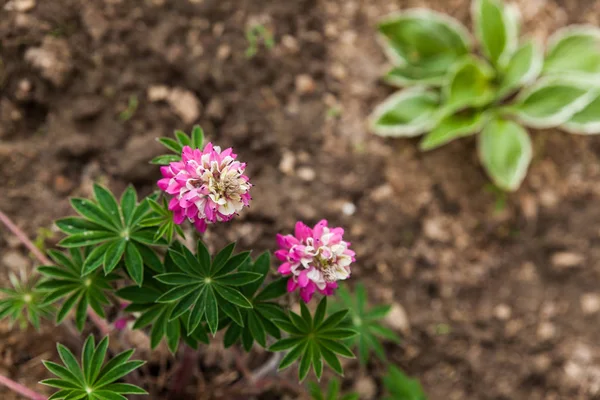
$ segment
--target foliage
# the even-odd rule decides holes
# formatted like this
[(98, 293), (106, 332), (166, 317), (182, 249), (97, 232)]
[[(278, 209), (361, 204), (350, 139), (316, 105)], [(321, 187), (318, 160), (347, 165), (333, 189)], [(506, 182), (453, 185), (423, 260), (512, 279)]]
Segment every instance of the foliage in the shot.
[(52, 309), (49, 305), (44, 302), (44, 293), (37, 287), (35, 278), (22, 276), (20, 280), (14, 273), (9, 273), (9, 278), (12, 288), (0, 288), (0, 319), (8, 318), (11, 325), (17, 322), (23, 330), (26, 327), (28, 322), (37, 330), (39, 330), (41, 317), (50, 318)]
[(392, 330), (383, 326), (380, 322), (389, 312), (392, 306), (387, 305), (381, 305), (370, 308), (368, 307), (366, 291), (363, 283), (357, 284), (353, 295), (344, 287), (338, 289), (337, 295), (340, 301), (335, 305), (335, 309), (347, 308), (349, 311), (345, 323), (357, 332), (357, 335), (349, 339), (346, 344), (350, 347), (356, 347), (358, 351), (358, 357), (363, 366), (367, 363), (371, 350), (384, 362), (386, 358), (384, 349), (380, 342), (381, 339), (386, 339), (397, 343), (400, 339)]
[(176, 130), (174, 134), (176, 139), (174, 139), (163, 137), (158, 138), (157, 141), (169, 150), (176, 154), (167, 154), (158, 156), (151, 160), (151, 164), (164, 165), (168, 165), (172, 162), (181, 161), (181, 153), (184, 146), (189, 146), (192, 148), (204, 148), (204, 133), (202, 129), (199, 125), (194, 126), (190, 135), (180, 130)]
[(508, 191), (516, 190), (522, 182), (532, 158), (531, 140), (523, 126), (538, 128), (558, 127), (572, 133), (587, 134), (600, 134), (600, 28), (573, 26), (556, 32), (550, 39), (545, 57), (541, 45), (530, 39), (519, 40), (519, 14), (517, 9), (498, 0), (473, 0), (471, 15), (481, 56), (473, 53), (473, 42), (466, 28), (454, 18), (429, 10), (410, 10), (385, 18), (379, 25), (382, 46), (393, 66), (383, 79), (390, 85), (405, 88), (376, 107), (370, 118), (370, 128), (381, 136), (410, 137), (425, 134), (420, 144), (421, 150), (431, 150), (462, 137), (478, 135), (478, 153), (482, 164), (496, 186)]
[(281, 336), (280, 329), (271, 321), (275, 319), (286, 319), (286, 314), (280, 305), (273, 301), (287, 293), (286, 287), (287, 279), (281, 278), (272, 282), (259, 291), (268, 273), (270, 266), (270, 258), (269, 253), (265, 252), (252, 263), (249, 259), (238, 268), (240, 272), (246, 271), (258, 273), (262, 276), (256, 281), (241, 287), (241, 293), (252, 303), (252, 308), (239, 308), (242, 317), (241, 324), (234, 321), (229, 325), (224, 338), (224, 344), (227, 348), (240, 339), (246, 351), (250, 351), (255, 340), (261, 347), (266, 347), (267, 334), (279, 340)]
[(101, 317), (105, 318), (104, 306), (111, 304), (106, 295), (112, 291), (111, 281), (119, 278), (117, 274), (111, 272), (105, 275), (100, 269), (84, 274), (84, 263), (90, 251), (88, 247), (82, 251), (76, 248), (69, 248), (70, 257), (61, 252), (49, 249), (48, 253), (56, 265), (52, 266), (41, 266), (37, 269), (45, 278), (38, 285), (36, 289), (47, 292), (43, 303), (50, 304), (63, 300), (62, 304), (56, 315), (56, 324), (61, 323), (72, 309), (76, 306), (75, 320), (78, 329), (82, 332), (89, 306)]
[(389, 396), (383, 400), (426, 400), (427, 398), (419, 382), (406, 376), (400, 369), (395, 366), (390, 366), (387, 374), (383, 380), (384, 385), (389, 393)]
[(113, 400), (126, 399), (125, 394), (147, 394), (146, 391), (134, 385), (122, 383), (115, 383), (121, 378), (143, 365), (144, 361), (128, 361), (135, 350), (127, 350), (115, 356), (108, 362), (104, 364), (110, 340), (106, 336), (96, 347), (94, 337), (90, 335), (82, 348), (81, 365), (71, 351), (61, 344), (57, 344), (57, 349), (64, 366), (48, 361), (44, 361), (45, 367), (58, 378), (44, 380), (39, 383), (59, 389), (48, 400), (63, 399), (74, 400), (78, 399), (101, 400)]
[(341, 323), (348, 314), (348, 310), (338, 311), (326, 318), (327, 306), (327, 298), (323, 297), (318, 306), (313, 317), (305, 303), (301, 302), (301, 316), (289, 310), (287, 319), (273, 321), (280, 329), (288, 333), (289, 337), (280, 339), (269, 348), (270, 351), (287, 351), (279, 366), (280, 370), (288, 367), (297, 360), (299, 360), (299, 380), (302, 381), (307, 375), (312, 365), (316, 378), (321, 379), (323, 369), (323, 360), (336, 372), (342, 376), (343, 369), (337, 355), (349, 358), (354, 358), (352, 351), (345, 345), (338, 341), (350, 338), (357, 334), (354, 330), (343, 327)]
[(248, 42), (248, 47), (246, 50), (245, 54), (247, 58), (251, 58), (255, 56), (258, 51), (259, 41), (262, 41), (266, 49), (270, 50), (274, 48), (275, 44), (272, 32), (263, 25), (261, 24), (257, 24), (249, 27), (246, 31), (246, 38)]
[(152, 211), (140, 222), (140, 227), (152, 227), (157, 230), (153, 239), (157, 242), (160, 238), (164, 238), (169, 243), (173, 242), (174, 233), (177, 233), (180, 237), (185, 238), (183, 231), (180, 226), (175, 223), (173, 217), (173, 212), (168, 209), (168, 203), (165, 197), (162, 199), (162, 205), (152, 198), (148, 198), (147, 200)]
[(308, 382), (309, 390), (312, 400), (359, 400), (359, 395), (355, 393), (349, 393), (345, 395), (340, 395), (340, 382), (337, 378), (332, 378), (329, 382), (326, 393), (323, 392), (318, 384), (314, 382)]
[(78, 198), (71, 199), (71, 205), (81, 217), (69, 217), (57, 220), (56, 225), (68, 236), (60, 241), (59, 245), (66, 248), (76, 248), (96, 245), (87, 255), (82, 268), (82, 275), (87, 275), (103, 265), (105, 273), (113, 271), (122, 259), (129, 275), (138, 285), (142, 285), (144, 274), (144, 264), (157, 271), (162, 271), (162, 263), (150, 246), (165, 245), (165, 241), (161, 239), (154, 241), (154, 229), (144, 228), (138, 225), (150, 209), (147, 199), (138, 204), (136, 191), (130, 186), (123, 194), (119, 204), (110, 191), (98, 184), (94, 184), (94, 193), (95, 201)]

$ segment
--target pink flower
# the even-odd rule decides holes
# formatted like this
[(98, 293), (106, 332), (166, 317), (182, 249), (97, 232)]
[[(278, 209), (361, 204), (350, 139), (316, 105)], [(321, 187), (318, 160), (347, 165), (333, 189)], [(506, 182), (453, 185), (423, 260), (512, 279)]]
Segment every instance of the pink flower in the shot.
[(248, 178), (244, 173), (246, 164), (236, 160), (237, 155), (233, 153), (231, 148), (221, 151), (220, 147), (208, 143), (203, 150), (195, 149), (185, 146), (182, 151), (182, 161), (174, 162), (160, 168), (163, 176), (157, 183), (160, 189), (173, 196), (169, 204), (169, 209), (173, 211), (175, 223), (180, 224), (187, 218), (193, 223), (198, 231), (205, 232), (208, 223), (212, 223), (231, 220), (244, 206), (248, 206), (251, 199), (249, 192), (251, 185)]
[(350, 275), (350, 264), (355, 261), (355, 252), (349, 249), (349, 243), (342, 240), (344, 230), (340, 228), (327, 228), (327, 220), (322, 220), (312, 229), (300, 221), (296, 223), (294, 235), (277, 235), (277, 241), (280, 248), (274, 254), (282, 263), (277, 271), (285, 276), (290, 275), (286, 289), (291, 292), (299, 288), (301, 297), (305, 302), (309, 302), (316, 290), (324, 295), (332, 295), (337, 287), (337, 281), (347, 279)]

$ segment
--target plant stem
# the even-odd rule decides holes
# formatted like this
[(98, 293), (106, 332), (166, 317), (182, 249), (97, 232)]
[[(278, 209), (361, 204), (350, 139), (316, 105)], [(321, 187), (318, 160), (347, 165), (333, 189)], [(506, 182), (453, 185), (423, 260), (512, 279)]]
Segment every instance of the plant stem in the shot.
[(31, 400), (47, 400), (46, 396), (44, 396), (2, 375), (0, 375), (0, 384), (17, 393)]
[(13, 223), (9, 217), (0, 210), (0, 220), (28, 249), (42, 264), (47, 265), (51, 265), (52, 263), (48, 257), (46, 257), (44, 253), (31, 242), (23, 231)]
[(178, 369), (175, 373), (170, 389), (170, 393), (169, 399), (175, 399), (180, 398), (189, 380), (192, 376), (194, 372), (196, 363), (198, 356), (198, 351), (184, 344), (183, 357)]
[[(22, 230), (12, 222), (12, 220), (0, 210), (0, 220), (22, 243), (37, 259), (42, 265), (53, 265), (53, 262), (41, 251), (36, 247)], [(103, 336), (109, 335), (111, 330), (108, 324), (90, 308), (88, 312), (90, 319), (97, 327)]]

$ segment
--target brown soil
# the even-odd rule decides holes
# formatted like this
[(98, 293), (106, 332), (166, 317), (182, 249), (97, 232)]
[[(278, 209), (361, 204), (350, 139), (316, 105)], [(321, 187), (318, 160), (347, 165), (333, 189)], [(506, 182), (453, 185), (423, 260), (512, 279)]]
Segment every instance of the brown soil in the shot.
[[(385, 60), (374, 40), (374, 25), (381, 14), (418, 5), (441, 10), (469, 23), (468, 0), (362, 0), (174, 0), (78, 0), (32, 1), (32, 10), (8, 12), (0, 0), (0, 207), (33, 238), (56, 218), (71, 214), (67, 196), (89, 196), (91, 182), (101, 180), (118, 193), (131, 181), (144, 194), (152, 190), (159, 171), (145, 162), (162, 151), (153, 139), (200, 122), (212, 141), (236, 148), (254, 183), (252, 207), (231, 224), (211, 229), (206, 240), (214, 246), (238, 238), (243, 248), (275, 250), (274, 234), (291, 230), (297, 218), (311, 224), (322, 218), (345, 227), (358, 257), (351, 283), (360, 280), (369, 285), (371, 301), (393, 303), (409, 317), (397, 324), (404, 336), (400, 346), (386, 345), (391, 361), (422, 381), (430, 399), (600, 399), (600, 256), (599, 243), (600, 140), (552, 131), (533, 132), (537, 155), (522, 189), (504, 200), (487, 189), (488, 181), (477, 162), (473, 140), (462, 140), (430, 153), (419, 153), (413, 140), (384, 140), (367, 133), (364, 122), (369, 111), (391, 91), (377, 82)], [(36, 382), (46, 376), (39, 360), (55, 358), (54, 341), (74, 341), (66, 330), (46, 324), (41, 333), (11, 331), (4, 323), (0, 324), (0, 372), (43, 392)], [(519, 0), (525, 32), (542, 38), (568, 23), (598, 23), (600, 2), (592, 0)], [(238, 357), (237, 368), (231, 355), (212, 345), (201, 353), (201, 372), (186, 390), (185, 398), (225, 398), (221, 389), (236, 380), (245, 359)], [(343, 387), (362, 389), (364, 398), (379, 398), (383, 364), (374, 360), (364, 372), (349, 361)], [(136, 342), (157, 378), (146, 382), (159, 400), (172, 375), (173, 360), (162, 349), (150, 355), (143, 342)], [(14, 238), (1, 230), (2, 278), (11, 269), (31, 268), (32, 262)], [(246, 27), (260, 22), (273, 31), (277, 45), (270, 51), (262, 47), (253, 59), (246, 58)], [(178, 88), (172, 102), (152, 101), (152, 87)], [(279, 385), (256, 394), (256, 399), (295, 398)], [(120, 115), (134, 97), (140, 102), (129, 119)], [(57, 243), (57, 234), (46, 240), (47, 247)], [(0, 398), (13, 399), (11, 394), (0, 389)], [(281, 375), (293, 382), (293, 371)], [(195, 98), (202, 106), (188, 108)]]

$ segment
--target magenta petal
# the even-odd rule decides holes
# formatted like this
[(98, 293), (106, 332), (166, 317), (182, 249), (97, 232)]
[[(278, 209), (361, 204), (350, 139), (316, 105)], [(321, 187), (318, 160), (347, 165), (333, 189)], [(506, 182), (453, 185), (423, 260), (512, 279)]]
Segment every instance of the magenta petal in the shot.
[(157, 183), (157, 185), (161, 190), (166, 191), (170, 181), (170, 178), (162, 178), (164, 179), (160, 179)]
[(293, 292), (298, 286), (296, 282), (294, 280), (292, 276), (287, 282), (287, 291), (289, 292)]
[(198, 219), (194, 221), (194, 225), (198, 232), (203, 233), (205, 232), (207, 228), (207, 224), (205, 220), (203, 219)]
[(310, 285), (307, 286), (303, 288), (300, 288), (300, 295), (303, 301), (306, 303), (310, 302), (312, 298), (316, 288), (316, 285), (310, 281)]
[(309, 283), (309, 279), (307, 275), (308, 275), (309, 270), (307, 269), (305, 270), (303, 270), (298, 277), (298, 283), (300, 287), (306, 287)]
[(284, 263), (278, 268), (278, 272), (284, 275), (290, 274), (291, 272), (291, 264), (289, 263)]

